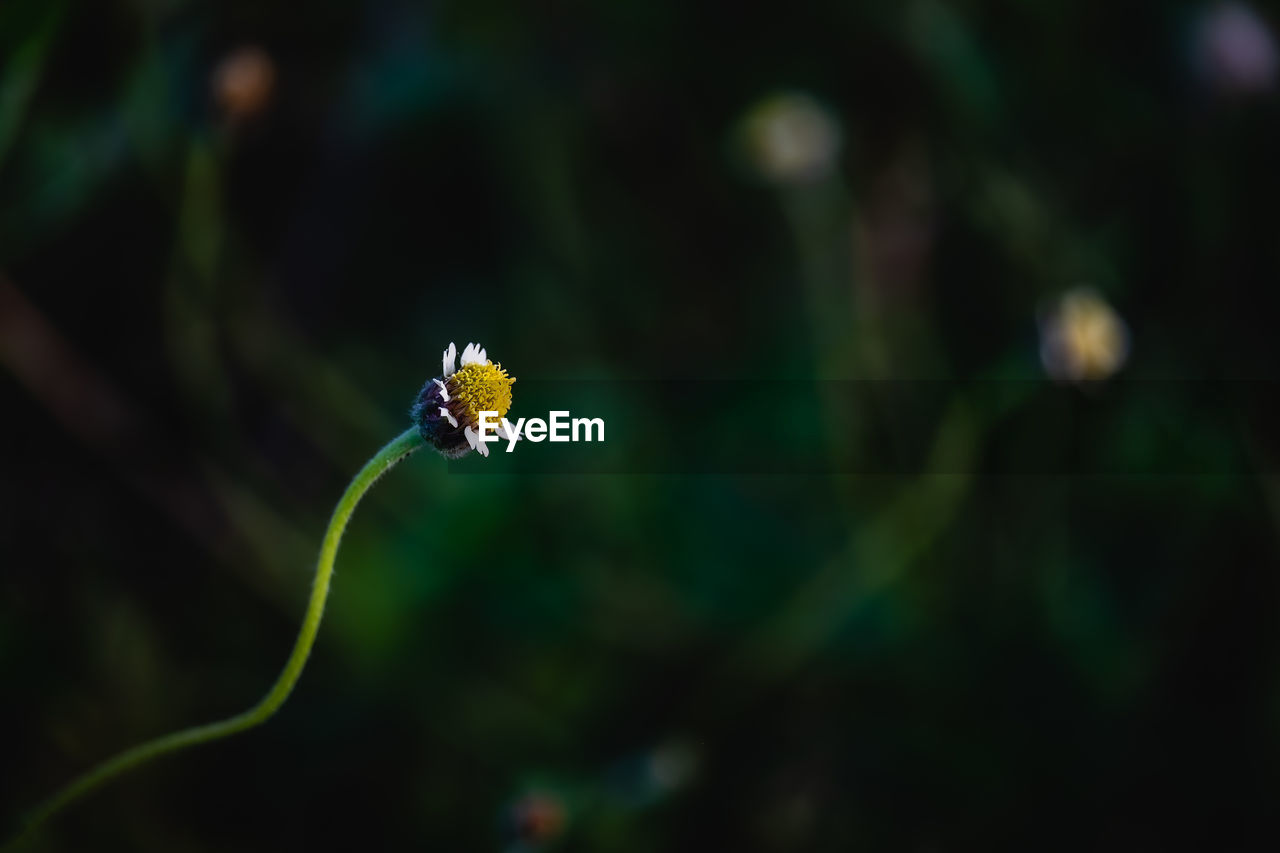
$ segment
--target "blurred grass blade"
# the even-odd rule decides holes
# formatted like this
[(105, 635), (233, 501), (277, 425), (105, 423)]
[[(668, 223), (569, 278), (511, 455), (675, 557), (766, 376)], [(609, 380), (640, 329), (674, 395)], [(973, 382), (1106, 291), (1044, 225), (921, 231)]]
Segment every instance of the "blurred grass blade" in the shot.
[[(0, 165), (2, 165), (14, 141), (43, 72), (55, 36), (63, 20), (64, 2), (50, 2), (42, 4), (27, 4), (38, 8), (43, 5), (43, 17), (39, 24), (29, 30), (30, 34), (22, 43), (14, 47), (0, 75)], [(18, 8), (10, 7), (7, 14), (0, 18), (0, 31), (15, 32), (22, 28), (14, 26), (14, 18), (22, 16)]]

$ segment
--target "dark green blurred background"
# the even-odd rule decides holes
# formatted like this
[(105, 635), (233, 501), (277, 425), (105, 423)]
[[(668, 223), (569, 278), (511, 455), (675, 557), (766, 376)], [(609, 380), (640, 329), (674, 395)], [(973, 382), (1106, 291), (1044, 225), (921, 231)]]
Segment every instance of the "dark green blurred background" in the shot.
[[(405, 412), (448, 341), (477, 341), (532, 389), (612, 388), (610, 417), (659, 430), (675, 455), (636, 462), (619, 443), (606, 473), (453, 465), (421, 452), (373, 490), (348, 532), (320, 642), (293, 698), (264, 729), (161, 761), (107, 787), (49, 826), (48, 850), (786, 850), (1151, 847), (1274, 831), (1280, 783), (1280, 494), (1275, 323), (1280, 311), (1280, 125), (1272, 5), (981, 0), (759, 5), (640, 2), (243, 2), (6, 0), (0, 7), (0, 605), (0, 818), (6, 826), (78, 772), (136, 740), (248, 708), (277, 675), (296, 632), (325, 520), (351, 473), (408, 422)], [(1060, 294), (1084, 285), (1128, 328), (1129, 355), (1077, 382), (1051, 382), (1040, 354)], [(716, 380), (742, 391), (689, 410), (658, 400), (667, 382)], [(720, 441), (738, 463), (699, 469), (697, 449)], [(803, 473), (764, 463), (801, 448)]]

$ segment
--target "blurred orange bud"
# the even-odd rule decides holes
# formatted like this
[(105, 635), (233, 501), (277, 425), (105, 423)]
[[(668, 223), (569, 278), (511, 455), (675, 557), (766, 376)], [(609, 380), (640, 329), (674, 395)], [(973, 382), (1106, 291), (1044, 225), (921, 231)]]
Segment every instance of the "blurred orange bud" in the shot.
[(276, 71), (271, 57), (261, 47), (247, 46), (238, 49), (227, 55), (214, 70), (212, 77), (212, 87), (215, 100), (223, 114), (232, 122), (240, 122), (253, 117), (263, 111), (270, 101), (275, 84)]
[(550, 792), (533, 791), (525, 794), (512, 805), (509, 817), (515, 836), (524, 841), (538, 843), (551, 841), (559, 837), (567, 825), (567, 811), (561, 798)]

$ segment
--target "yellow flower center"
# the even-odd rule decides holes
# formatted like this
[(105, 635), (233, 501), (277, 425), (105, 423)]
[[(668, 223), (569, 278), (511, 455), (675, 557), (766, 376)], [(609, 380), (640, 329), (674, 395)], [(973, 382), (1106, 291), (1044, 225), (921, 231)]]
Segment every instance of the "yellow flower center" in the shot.
[(506, 416), (512, 402), (511, 386), (515, 381), (502, 367), (491, 362), (480, 364), (473, 363), (461, 367), (448, 381), (450, 395), (464, 405), (472, 423), (478, 422), (480, 411), (497, 412), (498, 417)]

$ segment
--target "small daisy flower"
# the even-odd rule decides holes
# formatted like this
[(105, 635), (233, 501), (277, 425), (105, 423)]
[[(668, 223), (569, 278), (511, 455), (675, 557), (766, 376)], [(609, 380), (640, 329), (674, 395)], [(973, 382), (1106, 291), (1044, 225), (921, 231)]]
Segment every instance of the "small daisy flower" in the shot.
[(1108, 303), (1092, 289), (1082, 287), (1066, 292), (1041, 318), (1041, 359), (1047, 373), (1056, 380), (1077, 382), (1103, 380), (1109, 377), (1122, 367), (1129, 354), (1129, 334), (1125, 323)]
[[(496, 412), (499, 418), (506, 415), (512, 403), (511, 385), (516, 381), (501, 366), (490, 361), (484, 348), (469, 342), (459, 358), (453, 342), (443, 353), (442, 375), (427, 382), (420, 392), (411, 410), (411, 416), (425, 440), (447, 458), (459, 458), (474, 449), (486, 457), (489, 453), (487, 444), (479, 439), (479, 416), (482, 411)], [(504, 428), (499, 427), (499, 434), (507, 438)]]

